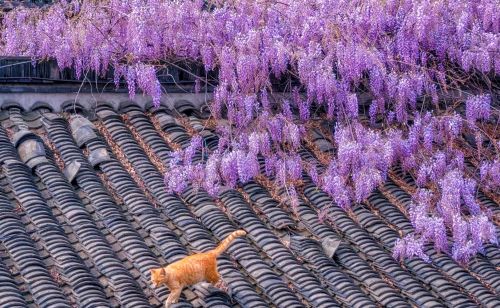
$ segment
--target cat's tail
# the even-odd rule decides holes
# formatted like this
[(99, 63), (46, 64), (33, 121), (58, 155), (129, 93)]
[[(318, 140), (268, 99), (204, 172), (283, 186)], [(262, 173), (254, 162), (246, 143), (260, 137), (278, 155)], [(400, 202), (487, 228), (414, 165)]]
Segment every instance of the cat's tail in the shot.
[(238, 237), (243, 236), (247, 234), (244, 230), (237, 230), (233, 232), (222, 241), (213, 251), (214, 253), (215, 251), (216, 256), (219, 256), (221, 254), (229, 247), (233, 240), (237, 238)]

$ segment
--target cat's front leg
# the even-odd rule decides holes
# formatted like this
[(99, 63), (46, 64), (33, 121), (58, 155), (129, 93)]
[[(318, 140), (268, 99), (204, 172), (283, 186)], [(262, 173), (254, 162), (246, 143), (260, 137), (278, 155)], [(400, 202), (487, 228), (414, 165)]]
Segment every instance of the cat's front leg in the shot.
[(169, 305), (173, 303), (174, 290), (172, 289), (170, 289), (170, 293), (165, 302), (164, 307), (164, 308), (168, 308), (171, 306)]
[(179, 299), (182, 292), (182, 287), (180, 287), (178, 288), (172, 289), (165, 303), (165, 308), (167, 308), (171, 305), (169, 304), (177, 303)]
[(165, 302), (164, 308), (168, 308), (172, 305), (171, 304), (175, 303), (173, 301), (173, 293), (171, 293), (168, 297), (166, 301)]

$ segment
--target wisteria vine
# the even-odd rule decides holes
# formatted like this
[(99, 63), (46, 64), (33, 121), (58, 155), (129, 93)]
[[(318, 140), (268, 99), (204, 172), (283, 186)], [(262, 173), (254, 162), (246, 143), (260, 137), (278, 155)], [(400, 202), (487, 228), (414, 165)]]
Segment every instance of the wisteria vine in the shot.
[[(260, 175), (270, 177), (294, 199), (305, 174), (320, 188), (330, 195), (337, 205), (347, 210), (353, 202), (361, 202), (379, 185), (385, 181), (392, 165), (399, 164), (415, 178), (417, 188), (409, 215), (416, 232), (395, 242), (394, 257), (399, 258), (416, 256), (427, 260), (423, 246), (431, 242), (438, 251), (452, 255), (457, 261), (466, 262), (478, 252), (483, 252), (485, 242), (499, 244), (490, 212), (475, 201), (478, 185), (493, 193), (500, 188), (500, 143), (498, 139), (498, 110), (492, 104), (497, 98), (500, 69), (500, 13), (497, 0), (459, 0), (455, 1), (407, 0), (349, 0), (215, 1), (105, 0), (71, 1), (62, 0), (46, 9), (17, 9), (2, 17), (0, 53), (7, 56), (29, 56), (35, 61), (55, 58), (60, 68), (74, 68), (79, 78), (89, 71), (104, 75), (112, 68), (116, 87), (124, 80), (132, 99), (138, 90), (151, 97), (155, 106), (161, 105), (162, 88), (157, 76), (157, 69), (184, 61), (201, 63), (206, 71), (217, 71), (218, 82), (209, 105), (212, 117), (218, 120), (216, 129), (220, 138), (218, 148), (211, 151), (205, 147), (201, 136), (195, 136), (188, 148), (174, 153), (165, 180), (167, 189), (179, 194), (190, 184), (216, 197), (223, 187), (234, 188)], [(336, 149), (322, 170), (302, 160), (299, 154), (308, 135), (308, 127), (319, 118), (336, 123), (330, 137)], [(464, 156), (457, 144), (465, 135), (472, 137), (479, 162), (479, 174), (473, 174), (465, 167)], [(277, 79), (288, 80), (285, 98), (273, 94), (272, 82)], [(453, 91), (466, 97), (464, 103), (447, 101), (442, 98)], [(192, 158), (201, 150), (208, 155), (200, 161)], [(200, 75), (196, 80), (197, 92), (206, 80)], [(368, 94), (370, 100), (362, 99), (360, 93)]]

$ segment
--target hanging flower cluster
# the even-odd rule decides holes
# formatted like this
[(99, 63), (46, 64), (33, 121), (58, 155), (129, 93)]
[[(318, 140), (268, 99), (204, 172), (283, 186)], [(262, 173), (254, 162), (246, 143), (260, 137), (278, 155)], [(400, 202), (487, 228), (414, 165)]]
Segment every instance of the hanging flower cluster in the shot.
[[(476, 201), (477, 183), (466, 173), (464, 155), (456, 146), (455, 141), (461, 139), (465, 127), (472, 132), (478, 152), (489, 151), (488, 160), (481, 155), (480, 185), (493, 191), (500, 189), (499, 164), (500, 143), (482, 132), (479, 124), (499, 118), (492, 93), (469, 95), (465, 102), (465, 112), (455, 111), (437, 114), (443, 105), (440, 94), (451, 88), (462, 87), (468, 91), (471, 79), (487, 84), (500, 74), (500, 12), (497, 0), (417, 1), (408, 0), (366, 1), (337, 0), (227, 1), (89, 0), (63, 0), (45, 9), (17, 9), (3, 16), (0, 37), (0, 56), (29, 56), (34, 62), (54, 58), (60, 68), (74, 68), (79, 79), (90, 71), (103, 75), (113, 68), (114, 82), (117, 87), (124, 81), (132, 98), (140, 91), (152, 98), (154, 105), (159, 106), (163, 92), (156, 73), (159, 69), (180, 61), (199, 62), (207, 71), (217, 71), (218, 81), (209, 106), (213, 117), (218, 120), (219, 145), (216, 150), (208, 151), (199, 136), (195, 136), (188, 148), (174, 153), (165, 180), (168, 190), (179, 194), (190, 185), (216, 196), (224, 186), (234, 188), (260, 175), (266, 175), (287, 192), (292, 208), (297, 208), (299, 191), (297, 187), (305, 174), (340, 206), (347, 210), (352, 202), (362, 202), (387, 176), (390, 167), (398, 163), (415, 177), (418, 188), (410, 215), (416, 233), (399, 240), (394, 249), (395, 258), (418, 257), (428, 260), (423, 250), (426, 244), (433, 243), (437, 250), (451, 254), (455, 259), (466, 262), (488, 242), (498, 243), (489, 215)], [(332, 138), (336, 151), (324, 166), (307, 163), (299, 155), (308, 133), (305, 128), (319, 116), (324, 120), (337, 122)], [(275, 79), (288, 81), (284, 98), (273, 94), (272, 84)], [(198, 75), (194, 86), (197, 93), (207, 80)], [(359, 92), (371, 96), (367, 105)], [(431, 102), (435, 112), (428, 111), (427, 102)], [(386, 130), (369, 128), (382, 125)], [(365, 108), (369, 121), (364, 121)]]

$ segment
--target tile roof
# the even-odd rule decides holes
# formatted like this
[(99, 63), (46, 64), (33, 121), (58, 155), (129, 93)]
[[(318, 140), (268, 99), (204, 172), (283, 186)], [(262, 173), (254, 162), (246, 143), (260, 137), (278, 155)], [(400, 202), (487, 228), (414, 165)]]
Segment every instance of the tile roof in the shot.
[(47, 5), (53, 4), (53, 0), (0, 0), (0, 10), (2, 10), (7, 11), (15, 8), (20, 6), (31, 7), (41, 7)]
[[(237, 240), (217, 262), (225, 284), (215, 286), (201, 284), (185, 289), (179, 307), (337, 307), (415, 306), (436, 307), (469, 307), (473, 306), (500, 307), (500, 250), (490, 245), (465, 268), (445, 255), (436, 253), (431, 246), (426, 249), (434, 263), (412, 260), (402, 264), (390, 257), (395, 238), (414, 231), (407, 214), (413, 182), (400, 169), (394, 168), (388, 181), (361, 204), (355, 204), (349, 213), (331, 205), (332, 200), (306, 178), (298, 207), (292, 211), (280, 202), (283, 192), (270, 185), (269, 179), (261, 178), (233, 190), (226, 190), (217, 201), (204, 192), (189, 188), (180, 197), (166, 194), (162, 177), (171, 149), (188, 147), (192, 133), (200, 132), (209, 148), (217, 147), (218, 136), (206, 125), (206, 114), (185, 101), (178, 103), (176, 112), (166, 108), (144, 111), (134, 103), (122, 103), (118, 111), (109, 105), (99, 104), (95, 112), (70, 107), (61, 113), (53, 113), (45, 104), (28, 111), (9, 103), (0, 114), (0, 301), (0, 307), (160, 307), (168, 294), (165, 288), (151, 289), (148, 269), (175, 261), (191, 253), (211, 249), (222, 239), (237, 228), (245, 229), (249, 236)], [(312, 142), (319, 148), (329, 152), (333, 146), (318, 133)], [(481, 194), (480, 201), (498, 214), (498, 204)], [(304, 159), (321, 165), (310, 149), (306, 148), (300, 153)], [(321, 221), (318, 212), (327, 212), (331, 218), (327, 223)], [(202, 160), (201, 152), (193, 159)]]

